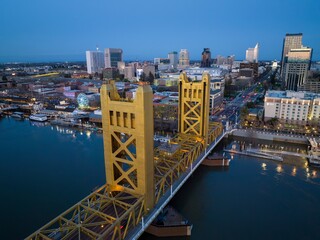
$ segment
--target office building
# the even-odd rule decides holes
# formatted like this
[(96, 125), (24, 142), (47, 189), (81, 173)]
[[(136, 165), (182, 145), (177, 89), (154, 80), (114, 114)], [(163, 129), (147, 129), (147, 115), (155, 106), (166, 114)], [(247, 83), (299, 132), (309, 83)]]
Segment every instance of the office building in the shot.
[(305, 84), (302, 85), (298, 87), (298, 91), (303, 91), (316, 93), (320, 93), (320, 75), (318, 70), (316, 68), (315, 70), (311, 70), (308, 72), (308, 76), (306, 80)]
[(202, 51), (202, 55), (201, 66), (202, 68), (211, 67), (212, 60), (211, 59), (211, 55), (210, 48), (204, 48), (203, 53)]
[(184, 68), (185, 67), (186, 67), (190, 65), (189, 53), (187, 49), (182, 49), (180, 50), (179, 59), (179, 63), (180, 67)]
[(220, 65), (218, 66), (228, 69), (232, 69), (233, 64), (235, 59), (235, 55), (228, 56), (226, 57), (218, 55), (216, 58), (216, 65)]
[(258, 63), (252, 63), (254, 62), (250, 63), (242, 62), (241, 64), (240, 62), (240, 76), (242, 76), (241, 74), (245, 74), (243, 76), (246, 76), (246, 78), (249, 73), (251, 75), (247, 77), (251, 77), (258, 77), (259, 75), (259, 68)]
[(209, 103), (210, 115), (214, 115), (214, 113), (219, 112), (217, 111), (221, 110), (221, 106), (223, 102), (223, 94), (220, 89), (216, 89), (214, 90), (210, 90), (210, 101)]
[(89, 74), (102, 73), (102, 71), (104, 67), (104, 56), (103, 52), (97, 51), (86, 51), (86, 57), (87, 71)]
[(175, 69), (176, 67), (177, 69), (178, 61), (178, 53), (175, 51), (168, 53), (168, 58), (170, 62), (171, 67)]
[(210, 89), (213, 90), (220, 90), (222, 94), (222, 96), (224, 95), (225, 85), (225, 79), (220, 77), (221, 78), (211, 78), (210, 81)]
[(170, 59), (168, 58), (154, 58), (154, 63), (157, 67), (157, 70), (161, 71), (165, 71), (170, 69), (172, 67), (170, 63)]
[(154, 64), (157, 65), (170, 65), (170, 59), (168, 58), (154, 58)]
[(264, 103), (265, 115), (265, 121), (269, 120), (273, 118), (278, 118), (281, 122), (299, 124), (305, 124), (309, 121), (318, 120), (320, 116), (320, 94), (303, 92), (285, 91), (267, 91), (265, 97)]
[(309, 68), (310, 70), (310, 65), (312, 53), (312, 48), (303, 47), (302, 48), (296, 49), (291, 49), (288, 53), (286, 57), (286, 62), (284, 65), (283, 73), (286, 90), (290, 90), (297, 91), (299, 87), (305, 84), (307, 77)]
[(312, 78), (308, 79), (307, 77), (306, 83), (300, 86), (298, 86), (297, 91), (303, 91), (307, 92), (320, 93), (320, 83), (319, 79)]
[(291, 49), (299, 49), (303, 46), (302, 43), (302, 33), (294, 34), (289, 34), (287, 33), (284, 39), (283, 44), (282, 54), (281, 65), (281, 73), (282, 77), (283, 75), (284, 66), (287, 61), (288, 54)]
[(254, 48), (248, 48), (246, 51), (246, 61), (248, 61), (250, 63), (258, 63), (259, 47), (259, 45), (258, 42)]
[(124, 76), (125, 78), (130, 80), (134, 78), (135, 76), (135, 70), (134, 66), (126, 66), (124, 70)]
[(117, 68), (118, 66), (118, 62), (123, 62), (123, 53), (122, 49), (114, 48), (109, 48), (105, 49), (105, 68), (109, 68), (113, 67)]
[(111, 67), (109, 68), (105, 68), (103, 71), (103, 78), (106, 79), (111, 79), (116, 80), (114, 79), (119, 78), (119, 70), (115, 67)]
[(149, 77), (150, 73), (154, 76), (155, 76), (155, 74), (156, 70), (155, 65), (145, 65), (142, 67), (143, 71), (143, 72), (147, 78)]

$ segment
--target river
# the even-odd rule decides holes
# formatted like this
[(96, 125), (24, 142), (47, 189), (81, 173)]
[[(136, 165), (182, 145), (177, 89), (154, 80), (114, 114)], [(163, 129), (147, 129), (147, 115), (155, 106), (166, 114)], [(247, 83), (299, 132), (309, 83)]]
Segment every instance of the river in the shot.
[[(318, 228), (320, 224), (320, 172), (316, 169), (296, 162), (282, 163), (242, 156), (234, 156), (228, 168), (213, 168), (201, 166), (186, 183), (170, 203), (193, 224), (191, 239), (320, 239)], [(21, 239), (27, 236), (90, 193), (95, 187), (100, 186), (105, 182), (102, 135), (78, 130), (66, 129), (48, 125), (44, 126), (34, 124), (27, 120), (21, 121), (6, 117), (0, 120), (0, 148), (1, 218), (1, 239)], [(143, 239), (155, 239), (144, 233)]]

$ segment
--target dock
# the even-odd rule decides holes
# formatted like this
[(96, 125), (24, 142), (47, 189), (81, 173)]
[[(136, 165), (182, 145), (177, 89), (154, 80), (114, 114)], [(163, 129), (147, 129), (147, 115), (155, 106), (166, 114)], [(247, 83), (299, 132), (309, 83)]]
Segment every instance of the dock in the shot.
[(225, 152), (241, 155), (243, 155), (253, 157), (262, 158), (271, 160), (278, 161), (282, 162), (284, 157), (278, 156), (264, 152), (257, 150), (259, 149), (255, 149), (240, 151), (232, 149), (228, 150), (229, 149), (224, 149)]

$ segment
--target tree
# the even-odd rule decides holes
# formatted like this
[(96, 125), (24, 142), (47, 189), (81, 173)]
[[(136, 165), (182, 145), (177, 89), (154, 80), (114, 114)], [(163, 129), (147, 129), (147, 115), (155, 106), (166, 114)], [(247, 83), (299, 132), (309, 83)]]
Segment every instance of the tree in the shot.
[(3, 75), (2, 77), (2, 81), (7, 81), (8, 80), (6, 76), (7, 75)]
[(245, 106), (241, 109), (240, 114), (240, 118), (241, 122), (244, 122), (246, 120), (249, 113), (249, 111), (247, 107)]
[(268, 121), (270, 125), (272, 125), (274, 127), (278, 125), (279, 121), (280, 120), (276, 117), (272, 118)]
[(146, 81), (146, 75), (143, 71), (142, 74), (140, 76), (139, 81), (144, 81), (142, 82)]
[(246, 103), (247, 108), (255, 108), (255, 103), (253, 102), (247, 102), (247, 105)]
[(155, 77), (154, 76), (151, 72), (149, 72), (148, 81), (150, 84), (151, 85), (153, 85)]

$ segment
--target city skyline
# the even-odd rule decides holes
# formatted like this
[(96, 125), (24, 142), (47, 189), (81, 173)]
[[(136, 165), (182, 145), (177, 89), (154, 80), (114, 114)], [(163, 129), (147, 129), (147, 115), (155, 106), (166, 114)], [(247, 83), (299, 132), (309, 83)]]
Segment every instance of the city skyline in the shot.
[[(171, 2), (166, 0), (157, 6), (157, 11), (144, 0), (134, 2), (128, 1), (121, 2), (96, 0), (92, 8), (84, 1), (71, 1), (65, 2), (57, 0), (53, 6), (36, 0), (31, 3), (20, 0), (11, 1), (5, 0), (2, 5), (4, 10), (1, 17), (0, 25), (2, 33), (0, 37), (0, 62), (17, 61), (60, 61), (85, 60), (85, 51), (95, 49), (98, 45), (101, 50), (107, 48), (122, 48), (124, 55), (124, 60), (151, 60), (155, 57), (165, 57), (168, 52), (188, 49), (191, 60), (201, 60), (201, 53), (204, 48), (210, 48), (214, 58), (218, 55), (235, 55), (238, 60), (245, 60), (245, 50), (259, 41), (261, 47), (259, 55), (261, 60), (281, 60), (281, 55), (283, 40), (286, 33), (303, 33), (304, 39), (304, 45), (313, 48), (313, 60), (320, 60), (320, 51), (318, 41), (320, 35), (317, 29), (320, 22), (319, 10), (320, 4), (317, 0), (312, 0), (306, 5), (297, 0), (274, 2), (272, 6), (267, 6), (260, 4), (255, 0), (245, 0), (240, 3), (232, 0), (215, 3), (205, 0), (195, 3), (190, 0)], [(250, 17), (241, 13), (248, 10), (252, 13)], [(117, 11), (106, 11), (106, 9), (117, 9)], [(205, 8), (207, 14), (202, 14)], [(85, 16), (92, 14), (90, 18)]]

